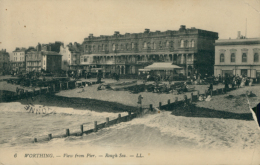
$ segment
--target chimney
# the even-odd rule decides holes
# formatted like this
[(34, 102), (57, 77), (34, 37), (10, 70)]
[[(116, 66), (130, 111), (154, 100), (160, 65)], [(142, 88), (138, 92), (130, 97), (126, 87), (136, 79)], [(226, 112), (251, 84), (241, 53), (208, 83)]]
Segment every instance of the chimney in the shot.
[(114, 34), (115, 35), (120, 34), (119, 31), (115, 31)]
[(150, 29), (145, 29), (145, 33), (149, 33), (150, 31)]
[(239, 30), (237, 33), (237, 39), (240, 39), (241, 35), (241, 32)]
[(187, 27), (185, 25), (181, 25), (180, 27), (181, 29), (185, 29)]
[(89, 38), (93, 38), (93, 34), (91, 32), (89, 35)]

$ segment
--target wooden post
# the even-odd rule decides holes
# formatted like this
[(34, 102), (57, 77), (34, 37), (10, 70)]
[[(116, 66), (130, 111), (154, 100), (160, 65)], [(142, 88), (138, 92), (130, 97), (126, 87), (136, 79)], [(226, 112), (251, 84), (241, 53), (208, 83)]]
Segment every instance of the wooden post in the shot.
[(77, 86), (77, 82), (75, 82), (75, 89)]
[(118, 114), (118, 118), (117, 123), (120, 123), (121, 121), (121, 114)]
[(211, 98), (213, 95), (213, 91), (212, 89), (210, 95), (211, 93)]
[(35, 96), (35, 87), (33, 90), (33, 96)]
[(161, 110), (162, 103), (160, 101), (159, 104), (159, 109)]
[(37, 142), (37, 138), (34, 138), (34, 142)]
[(128, 111), (128, 121), (132, 120), (131, 119), (131, 111)]
[(205, 97), (207, 97), (207, 90), (205, 90)]
[(70, 132), (69, 129), (66, 129), (66, 136), (70, 136)]
[(200, 94), (199, 89), (197, 92), (197, 99), (198, 99)]
[(192, 104), (193, 100), (193, 93), (191, 93), (191, 97), (190, 101)]
[(48, 134), (49, 141), (50, 140), (52, 139), (52, 134)]
[(39, 93), (41, 96), (42, 92), (42, 88), (40, 87)]
[(28, 90), (26, 90), (26, 97), (28, 97)]
[(167, 106), (168, 111), (170, 108), (170, 99), (168, 99)]
[(60, 81), (60, 90), (62, 90), (62, 83)]
[(67, 89), (69, 89), (69, 82), (67, 82), (66, 85), (67, 85)]
[(83, 125), (80, 125), (80, 128), (82, 134), (83, 132)]
[(151, 113), (153, 110), (153, 106), (154, 105), (150, 104), (150, 109)]
[(225, 90), (223, 87), (222, 90), (222, 94), (226, 93), (224, 92)]
[(53, 92), (55, 92), (55, 84), (53, 84)]
[(105, 127), (108, 127), (109, 125), (109, 116), (108, 118), (107, 116), (106, 121)]
[(94, 121), (94, 132), (97, 132), (97, 121)]

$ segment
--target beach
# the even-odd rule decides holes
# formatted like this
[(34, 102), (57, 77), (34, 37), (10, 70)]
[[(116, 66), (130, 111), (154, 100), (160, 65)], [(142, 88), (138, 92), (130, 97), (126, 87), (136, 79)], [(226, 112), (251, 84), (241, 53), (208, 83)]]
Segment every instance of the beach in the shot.
[[(83, 124), (85, 129), (92, 129), (94, 121), (100, 123), (105, 122), (105, 118), (108, 117), (112, 120), (116, 118), (119, 114), (126, 115), (128, 110), (133, 110), (137, 108), (137, 98), (140, 94), (144, 97), (143, 102), (143, 106), (151, 104), (157, 106), (160, 101), (165, 105), (168, 99), (174, 100), (176, 96), (180, 100), (184, 99), (182, 95), (149, 93), (145, 92), (136, 94), (132, 94), (127, 91), (96, 90), (98, 85), (84, 87), (83, 93), (81, 88), (62, 91), (53, 95), (48, 95), (36, 96), (34, 100), (26, 99), (10, 103), (0, 103), (1, 108), (1, 130), (6, 131), (1, 138), (0, 153), (7, 152), (24, 154), (24, 150), (36, 152), (49, 150), (56, 155), (67, 153), (83, 153), (90, 152), (96, 154), (116, 153), (125, 152), (128, 156), (132, 153), (142, 152), (147, 160), (148, 154), (160, 156), (165, 158), (179, 155), (179, 158), (166, 159), (175, 162), (188, 162), (192, 159), (197, 160), (196, 156), (212, 158), (219, 158), (218, 164), (222, 159), (225, 163), (225, 157), (234, 157), (233, 162), (259, 162), (260, 144), (260, 132), (255, 122), (252, 117), (247, 100), (248, 98), (251, 107), (256, 105), (259, 101), (259, 95), (260, 91), (259, 86), (241, 88), (221, 95), (213, 96), (211, 101), (196, 102), (193, 106), (197, 107), (191, 112), (187, 109), (167, 111), (163, 110), (155, 114), (147, 114), (141, 117), (106, 128), (94, 133), (77, 137), (72, 137), (53, 139), (48, 142), (33, 143), (33, 138), (37, 138), (46, 136), (50, 133), (54, 134), (65, 134), (65, 129), (69, 129), (73, 132), (80, 131), (80, 125)], [(30, 103), (37, 105), (43, 105), (51, 109), (56, 113), (51, 113), (47, 115), (30, 113), (23, 108)], [(196, 85), (196, 89), (200, 90), (200, 94), (207, 89), (208, 85)], [(253, 97), (245, 97), (246, 91), (251, 91), (256, 95)], [(185, 159), (184, 154), (188, 154), (189, 160)], [(214, 85), (214, 89), (222, 87)], [(246, 153), (243, 158), (241, 153)], [(120, 163), (115, 159), (114, 163)], [(204, 163), (207, 163), (207, 159), (204, 159)], [(186, 96), (190, 97), (189, 91)], [(68, 165), (70, 161), (64, 163)], [(168, 164), (171, 162), (164, 162)]]

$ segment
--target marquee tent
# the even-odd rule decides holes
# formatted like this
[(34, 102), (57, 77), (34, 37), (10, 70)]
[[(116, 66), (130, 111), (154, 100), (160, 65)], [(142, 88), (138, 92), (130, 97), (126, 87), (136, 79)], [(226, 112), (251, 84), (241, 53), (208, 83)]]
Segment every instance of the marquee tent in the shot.
[(183, 68), (176, 65), (171, 64), (173, 63), (157, 62), (159, 63), (153, 63), (153, 64), (146, 67), (144, 67), (144, 69), (151, 70), (170, 70), (179, 69), (183, 69)]

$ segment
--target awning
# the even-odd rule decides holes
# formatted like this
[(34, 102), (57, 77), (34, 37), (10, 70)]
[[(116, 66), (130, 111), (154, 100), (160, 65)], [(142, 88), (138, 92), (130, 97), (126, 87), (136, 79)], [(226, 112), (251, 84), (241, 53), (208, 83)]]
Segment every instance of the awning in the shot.
[(139, 71), (144, 71), (142, 72), (151, 71), (150, 69), (149, 69), (139, 69)]
[(98, 72), (100, 69), (101, 71), (105, 69), (101, 68), (91, 68), (91, 72)]
[(183, 69), (183, 68), (176, 65), (174, 65), (171, 63), (161, 62), (157, 62), (159, 63), (153, 63), (153, 64), (146, 67), (143, 69), (158, 70), (170, 70), (179, 69)]

